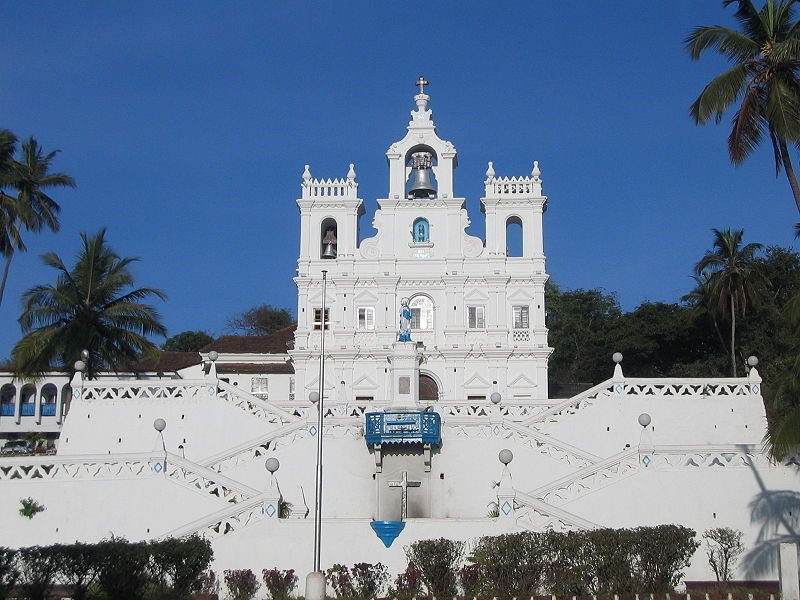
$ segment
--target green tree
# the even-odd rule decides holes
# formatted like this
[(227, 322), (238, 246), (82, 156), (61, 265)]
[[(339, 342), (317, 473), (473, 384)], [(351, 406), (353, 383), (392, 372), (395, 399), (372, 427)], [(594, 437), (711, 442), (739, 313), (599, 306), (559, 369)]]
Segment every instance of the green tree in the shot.
[[(10, 132), (3, 130), (0, 134), (0, 228), (0, 254), (6, 258), (0, 285), (0, 303), (2, 303), (5, 288), (12, 258), (16, 251), (24, 252), (26, 248), (21, 234), (22, 230), (37, 232), (47, 229), (54, 232), (59, 230), (58, 214), (61, 206), (46, 192), (55, 187), (75, 187), (75, 182), (70, 176), (60, 173), (50, 173), (50, 167), (59, 150), (46, 153), (32, 136), (22, 143), (20, 160), (13, 160), (16, 140)], [(10, 195), (6, 190), (14, 190), (14, 196)]]
[(792, 452), (800, 448), (800, 292), (788, 302), (784, 310), (792, 338), (792, 346), (787, 355), (787, 363), (782, 371), (774, 378), (771, 386), (765, 386), (768, 420), (768, 426), (766, 442), (773, 456), (779, 459), (783, 459)]
[(89, 378), (101, 370), (117, 370), (135, 360), (142, 354), (158, 351), (148, 336), (163, 336), (167, 333), (156, 310), (141, 301), (153, 296), (165, 300), (165, 294), (154, 288), (132, 288), (134, 281), (130, 266), (138, 258), (122, 258), (106, 244), (104, 229), (93, 236), (81, 233), (82, 247), (72, 268), (68, 268), (54, 252), (42, 255), (43, 263), (59, 272), (55, 285), (38, 285), (27, 291), (23, 297), (24, 310), (19, 320), (24, 336), (12, 349), (12, 358), (17, 376), (22, 378), (38, 376), (57, 363), (71, 369), (84, 348), (89, 351), (87, 370)]
[(731, 375), (737, 377), (736, 349), (736, 321), (737, 315), (744, 317), (748, 306), (758, 303), (761, 294), (768, 284), (761, 271), (756, 268), (756, 253), (762, 248), (761, 244), (753, 243), (742, 246), (743, 230), (725, 231), (713, 229), (715, 237), (712, 250), (708, 251), (698, 263), (695, 270), (698, 277), (707, 279), (708, 306), (713, 307), (730, 320), (730, 341), (729, 345), (731, 364)]
[(777, 174), (783, 168), (789, 181), (797, 207), (800, 212), (800, 190), (789, 152), (789, 143), (800, 141), (800, 82), (798, 78), (800, 67), (800, 24), (794, 20), (794, 0), (766, 0), (761, 10), (757, 10), (751, 0), (723, 0), (723, 6), (737, 5), (735, 17), (740, 26), (740, 30), (715, 25), (697, 27), (686, 37), (685, 44), (693, 60), (698, 60), (706, 49), (714, 49), (734, 65), (708, 83), (690, 108), (690, 113), (696, 124), (706, 124), (713, 116), (718, 124), (724, 112), (739, 101), (738, 109), (733, 118), (731, 132), (728, 139), (728, 149), (731, 161), (736, 165), (741, 164), (761, 142), (764, 136), (768, 136), (773, 147)]
[(267, 304), (253, 307), (238, 314), (229, 319), (227, 325), (232, 332), (244, 335), (265, 336), (290, 325), (294, 322), (291, 312), (284, 308), (276, 308)]
[(174, 352), (191, 352), (200, 350), (204, 346), (214, 340), (209, 334), (204, 331), (185, 331), (169, 338), (162, 346), (162, 350)]
[(610, 377), (613, 367), (609, 357), (615, 350), (612, 337), (622, 313), (617, 300), (613, 294), (606, 294), (599, 290), (561, 290), (556, 284), (548, 282), (545, 290), (549, 335), (548, 342), (555, 349), (549, 361), (549, 376), (552, 384), (575, 383), (598, 383)]

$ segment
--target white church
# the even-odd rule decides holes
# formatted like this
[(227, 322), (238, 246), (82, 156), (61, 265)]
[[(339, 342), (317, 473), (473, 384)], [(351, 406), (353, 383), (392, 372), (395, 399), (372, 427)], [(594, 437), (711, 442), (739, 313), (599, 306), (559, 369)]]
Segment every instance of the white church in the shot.
[[(394, 575), (406, 569), (404, 546), (416, 540), (443, 537), (465, 540), (515, 531), (680, 524), (701, 532), (719, 526), (743, 530), (747, 549), (774, 545), (796, 531), (798, 516), (773, 500), (779, 492), (797, 492), (800, 472), (796, 456), (776, 465), (761, 448), (766, 422), (756, 359), (744, 378), (642, 379), (625, 377), (623, 356), (609, 357), (609, 379), (569, 399), (550, 399), (547, 383), (549, 347), (545, 320), (543, 222), (547, 202), (537, 161), (528, 176), (499, 177), (489, 161), (482, 201), (486, 240), (469, 235), (465, 199), (454, 195), (457, 147), (438, 136), (422, 78), (405, 135), (388, 147), (388, 192), (372, 218), (377, 234), (359, 242), (358, 221), (364, 210), (353, 165), (342, 179), (317, 179), (306, 165), (297, 202), (300, 212), (297, 325), (267, 337), (222, 337), (197, 354), (164, 354), (158, 362), (135, 373), (104, 376), (91, 380), (54, 373), (36, 382), (19, 382), (5, 372), (0, 379), (0, 440), (14, 439), (34, 430), (49, 436), (56, 453), (0, 457), (0, 545), (12, 547), (98, 540), (114, 535), (136, 540), (198, 533), (212, 539), (216, 569), (290, 567), (302, 575), (314, 566), (317, 444), (322, 439), (321, 565), (383, 562)], [(686, 574), (689, 580), (713, 579), (701, 546)], [(31, 497), (46, 508), (30, 520), (19, 516), (20, 499)], [(758, 574), (737, 572), (737, 579), (777, 579), (776, 559)], [(508, 252), (507, 231), (521, 230), (522, 252)], [(383, 522), (403, 524), (386, 531)]]

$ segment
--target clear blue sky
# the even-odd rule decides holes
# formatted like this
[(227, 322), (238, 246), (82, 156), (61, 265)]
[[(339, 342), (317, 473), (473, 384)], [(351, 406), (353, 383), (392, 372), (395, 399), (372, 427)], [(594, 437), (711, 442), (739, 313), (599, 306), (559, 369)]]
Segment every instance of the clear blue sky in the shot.
[(367, 211), (363, 225), (368, 231), (376, 199), (387, 192), (385, 150), (404, 135), (418, 75), (425, 74), (439, 133), (460, 151), (455, 191), (466, 198), (476, 235), (483, 232), (479, 201), (487, 161), (493, 160), (498, 175), (526, 175), (539, 159), (550, 204), (545, 220), (545, 247), (552, 280), (566, 288), (599, 288), (615, 292), (628, 311), (644, 301), (675, 301), (690, 288), (692, 267), (712, 242), (711, 228), (745, 228), (746, 241), (792, 246), (794, 223), (799, 220), (785, 178), (775, 178), (771, 149), (764, 147), (738, 170), (729, 164), (725, 147), (731, 114), (718, 126), (696, 127), (688, 117), (688, 105), (725, 63), (711, 56), (693, 64), (681, 44), (693, 25), (733, 24), (732, 11), (715, 2), (471, 2), (18, 2), (4, 4), (4, 56), (0, 64), (0, 125), (22, 136), (35, 135), (47, 149), (62, 148), (55, 167), (75, 177), (79, 188), (57, 193), (63, 208), (61, 233), (27, 236), (29, 253), (15, 257), (0, 317), (0, 358), (7, 356), (19, 335), (20, 296), (28, 287), (54, 279), (37, 256), (51, 250), (70, 260), (77, 250), (80, 232), (108, 228), (107, 239), (121, 255), (142, 257), (135, 269), (138, 284), (162, 288), (170, 299), (159, 306), (171, 335), (192, 328), (221, 334), (230, 315), (262, 302), (296, 309), (293, 277), (299, 241), (297, 199), (304, 164), (310, 163), (315, 177), (342, 177), (354, 161)]

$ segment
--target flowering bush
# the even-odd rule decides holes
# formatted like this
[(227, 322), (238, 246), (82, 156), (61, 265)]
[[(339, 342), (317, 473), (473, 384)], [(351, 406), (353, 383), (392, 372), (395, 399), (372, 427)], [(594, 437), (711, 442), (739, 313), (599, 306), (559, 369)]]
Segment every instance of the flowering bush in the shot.
[(270, 596), (273, 600), (285, 600), (289, 598), (291, 593), (297, 585), (298, 578), (295, 574), (294, 569), (284, 570), (280, 570), (276, 568), (262, 570), (262, 574), (265, 586), (269, 592)]
[(260, 584), (257, 579), (255, 574), (249, 569), (239, 569), (237, 570), (228, 570), (224, 571), (224, 577), (225, 583), (230, 595), (231, 600), (252, 600), (260, 587)]

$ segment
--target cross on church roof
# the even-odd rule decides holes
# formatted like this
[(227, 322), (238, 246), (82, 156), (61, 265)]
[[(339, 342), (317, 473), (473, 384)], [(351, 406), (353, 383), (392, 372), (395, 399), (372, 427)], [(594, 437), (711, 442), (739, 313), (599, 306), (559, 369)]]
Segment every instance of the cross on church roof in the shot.
[(425, 76), (420, 75), (419, 79), (415, 83), (416, 86), (417, 84), (420, 88), (420, 94), (424, 94), (424, 87), (425, 85), (429, 85), (429, 82), (423, 77)]

